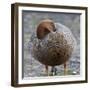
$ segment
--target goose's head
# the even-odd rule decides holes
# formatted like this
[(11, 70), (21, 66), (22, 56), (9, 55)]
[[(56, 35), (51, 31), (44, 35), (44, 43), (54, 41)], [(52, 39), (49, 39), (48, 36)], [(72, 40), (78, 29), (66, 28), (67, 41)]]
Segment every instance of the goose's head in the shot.
[(42, 39), (48, 34), (51, 32), (55, 32), (56, 30), (54, 22), (51, 20), (42, 20), (37, 27), (37, 37), (38, 39)]

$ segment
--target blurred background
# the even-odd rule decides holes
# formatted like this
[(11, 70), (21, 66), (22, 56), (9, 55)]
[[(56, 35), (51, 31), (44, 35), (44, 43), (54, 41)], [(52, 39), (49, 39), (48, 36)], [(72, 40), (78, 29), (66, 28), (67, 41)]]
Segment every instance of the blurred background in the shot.
[[(68, 63), (67, 61), (68, 75), (79, 75), (80, 73), (80, 14), (67, 13), (53, 12), (46, 12), (32, 11), (28, 11), (24, 10), (26, 11), (22, 11), (22, 22), (23, 26), (22, 24), (23, 31), (22, 35), (23, 41), (22, 45), (23, 49), (23, 54), (22, 52), (23, 60), (23, 77), (33, 77), (46, 76), (45, 73), (45, 69), (44, 65), (43, 65), (33, 58), (30, 52), (30, 48), (31, 48), (33, 47), (29, 44), (32, 42), (33, 38), (32, 34), (36, 32), (36, 28), (40, 21), (46, 19), (50, 19), (54, 21), (55, 22), (61, 23), (62, 24), (68, 27), (71, 31), (76, 39), (77, 43), (76, 50), (73, 54), (69, 61)], [(59, 65), (61, 66), (56, 66), (57, 70), (57, 76), (61, 76), (64, 75), (63, 68), (64, 70), (63, 65)], [(49, 67), (49, 72), (51, 68), (52, 67)]]

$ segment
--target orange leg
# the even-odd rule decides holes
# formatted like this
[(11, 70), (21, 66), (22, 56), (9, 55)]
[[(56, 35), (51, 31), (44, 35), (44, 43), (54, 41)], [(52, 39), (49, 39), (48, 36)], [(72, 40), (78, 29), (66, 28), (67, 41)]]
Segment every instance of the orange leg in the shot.
[(48, 67), (49, 66), (45, 65), (46, 71), (46, 73), (49, 77)]
[(67, 70), (66, 61), (64, 64), (64, 75), (67, 75)]

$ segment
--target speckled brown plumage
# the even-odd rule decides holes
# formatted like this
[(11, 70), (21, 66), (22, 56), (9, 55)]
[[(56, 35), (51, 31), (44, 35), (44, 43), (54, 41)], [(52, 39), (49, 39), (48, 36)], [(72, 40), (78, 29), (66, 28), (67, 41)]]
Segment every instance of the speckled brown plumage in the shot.
[(67, 61), (68, 61), (71, 56), (73, 51), (75, 48), (76, 42), (74, 37), (70, 30), (65, 26), (59, 23), (54, 23), (53, 21), (49, 20), (45, 20), (43, 21), (38, 25), (37, 29), (36, 33), (37, 31), (37, 37), (34, 41), (32, 51), (33, 57), (41, 63), (48, 66), (54, 66), (63, 64)]

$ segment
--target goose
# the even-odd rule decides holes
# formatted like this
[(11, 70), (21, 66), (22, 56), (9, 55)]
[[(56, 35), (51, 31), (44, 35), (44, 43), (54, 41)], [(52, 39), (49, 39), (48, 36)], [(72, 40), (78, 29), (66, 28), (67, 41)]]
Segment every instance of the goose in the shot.
[(72, 56), (73, 51), (74, 52), (76, 45), (76, 40), (72, 33), (70, 29), (64, 25), (58, 22), (53, 22), (55, 21), (48, 19), (47, 19), (40, 21), (41, 22), (37, 25), (36, 32), (36, 38), (33, 40), (32, 45), (33, 43), (32, 47), (33, 45), (32, 50), (32, 54), (35, 59), (36, 60), (43, 64), (44, 65), (45, 65), (46, 72), (49, 77), (49, 73), (48, 68), (50, 66), (53, 68), (51, 69), (52, 75), (56, 75), (57, 73), (56, 74), (57, 68), (56, 70), (55, 66), (62, 65), (63, 63), (64, 67), (64, 75), (68, 74), (67, 73), (67, 61), (69, 61), (71, 56)]

